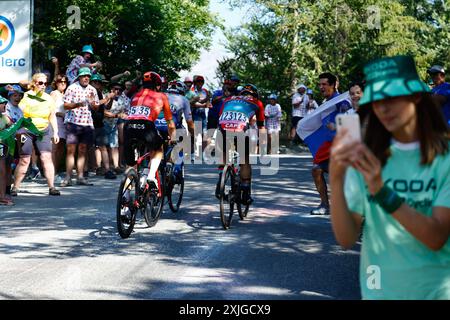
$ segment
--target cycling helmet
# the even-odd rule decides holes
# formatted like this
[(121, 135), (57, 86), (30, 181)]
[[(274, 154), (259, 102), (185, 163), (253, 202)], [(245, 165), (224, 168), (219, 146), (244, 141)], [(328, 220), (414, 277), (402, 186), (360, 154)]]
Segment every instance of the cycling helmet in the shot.
[(162, 82), (162, 78), (161, 77), (158, 73), (151, 71), (144, 73), (143, 80), (144, 83), (152, 84), (156, 86), (161, 86)]
[(184, 95), (187, 89), (187, 86), (181, 81), (177, 81), (177, 86), (179, 93)]
[(186, 90), (186, 87), (184, 83), (180, 81), (172, 81), (169, 83), (168, 92), (171, 93), (184, 94)]
[(276, 94), (271, 94), (270, 96), (269, 94), (269, 99), (272, 99), (277, 100), (278, 98)]
[(252, 84), (245, 84), (240, 92), (240, 96), (241, 95), (249, 94), (256, 98), (260, 97), (259, 96), (258, 93), (258, 90), (256, 86)]

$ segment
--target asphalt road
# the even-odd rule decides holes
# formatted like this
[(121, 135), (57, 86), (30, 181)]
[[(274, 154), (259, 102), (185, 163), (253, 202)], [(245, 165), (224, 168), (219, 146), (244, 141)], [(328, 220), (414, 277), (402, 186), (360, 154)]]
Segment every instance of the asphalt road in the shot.
[(116, 231), (115, 206), (119, 180), (91, 179), (95, 186), (75, 186), (62, 189), (62, 197), (49, 197), (46, 184), (31, 182), (24, 183), (13, 207), (0, 206), (0, 299), (246, 299), (360, 299), (358, 279), (359, 246), (345, 252), (336, 244), (328, 216), (309, 216), (309, 209), (320, 202), (310, 175), (311, 159), (307, 154), (293, 157), (282, 155), (277, 175), (261, 175), (259, 166), (255, 166), (253, 191), (255, 202), (246, 220), (241, 222), (236, 215), (231, 230), (222, 230), (218, 210), (218, 202), (213, 196), (217, 175), (216, 167), (205, 165), (187, 165), (185, 194), (180, 213), (171, 213), (167, 205), (156, 227), (147, 228), (142, 219), (129, 239), (122, 240)]

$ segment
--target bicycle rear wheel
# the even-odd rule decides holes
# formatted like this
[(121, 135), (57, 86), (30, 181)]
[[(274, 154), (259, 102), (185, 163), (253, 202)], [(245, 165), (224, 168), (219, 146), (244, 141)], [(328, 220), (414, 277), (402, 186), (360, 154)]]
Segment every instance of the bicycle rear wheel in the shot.
[(178, 212), (182, 201), (184, 190), (184, 165), (181, 164), (180, 171), (175, 174), (174, 171), (174, 167), (171, 168), (170, 172), (167, 173), (166, 178), (168, 180), (167, 187), (168, 185), (167, 195), (169, 206), (172, 212)]
[(226, 230), (230, 228), (232, 218), (234, 209), (235, 199), (234, 189), (235, 181), (235, 174), (234, 169), (231, 165), (226, 165), (223, 170), (220, 185), (220, 216), (223, 227)]
[(237, 210), (239, 214), (240, 219), (243, 220), (246, 218), (249, 210), (250, 205), (248, 204), (245, 205), (241, 204), (240, 198), (241, 199), (242, 199), (242, 192), (239, 184), (238, 191), (239, 197), (240, 197), (239, 201), (237, 201)]
[(128, 238), (133, 230), (136, 219), (136, 212), (135, 201), (137, 200), (139, 191), (139, 180), (135, 170), (131, 167), (125, 174), (121, 181), (117, 200), (116, 213), (117, 226), (119, 234), (123, 239)]
[(142, 208), (145, 221), (149, 227), (153, 227), (158, 221), (162, 212), (164, 203), (165, 189), (165, 171), (161, 165), (160, 166), (156, 174), (156, 178), (158, 182), (159, 191), (157, 192), (150, 190), (147, 191), (145, 202), (146, 205)]

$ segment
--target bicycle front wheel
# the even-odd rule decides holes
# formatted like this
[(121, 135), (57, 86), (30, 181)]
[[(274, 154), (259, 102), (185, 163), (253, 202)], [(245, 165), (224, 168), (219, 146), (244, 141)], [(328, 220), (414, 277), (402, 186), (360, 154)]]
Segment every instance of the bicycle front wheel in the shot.
[(164, 203), (165, 189), (165, 177), (164, 170), (161, 165), (160, 166), (157, 172), (156, 177), (158, 184), (158, 191), (148, 190), (145, 202), (146, 205), (143, 208), (143, 212), (144, 218), (146, 222), (149, 227), (153, 227), (158, 221), (162, 212)]
[(231, 165), (226, 165), (223, 170), (221, 178), (220, 187), (220, 216), (223, 227), (226, 230), (230, 228), (231, 223), (234, 209), (235, 199), (235, 192), (234, 188), (235, 182), (235, 174), (234, 169)]
[(178, 212), (182, 201), (184, 190), (184, 166), (182, 165), (179, 172), (174, 173), (173, 167), (166, 177), (168, 181), (167, 185), (168, 185), (167, 195), (169, 206), (172, 212)]
[(139, 187), (139, 180), (135, 170), (130, 168), (125, 174), (121, 181), (117, 200), (116, 213), (117, 226), (119, 234), (123, 239), (128, 238), (133, 230), (136, 219), (136, 208), (135, 203), (138, 197)]

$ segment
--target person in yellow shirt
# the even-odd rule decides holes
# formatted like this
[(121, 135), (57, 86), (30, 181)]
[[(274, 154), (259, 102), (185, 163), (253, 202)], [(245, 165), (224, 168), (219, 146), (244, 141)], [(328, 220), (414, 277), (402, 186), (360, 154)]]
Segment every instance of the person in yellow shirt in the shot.
[(29, 165), (32, 152), (34, 146), (36, 153), (40, 157), (49, 188), (49, 195), (59, 196), (60, 192), (54, 187), (54, 165), (52, 159), (52, 140), (55, 145), (59, 142), (58, 128), (55, 111), (56, 107), (53, 98), (45, 92), (47, 84), (47, 76), (41, 73), (37, 73), (32, 76), (31, 90), (25, 93), (23, 98), (19, 104), (25, 118), (31, 118), (32, 122), (43, 134), (42, 141), (26, 129), (22, 129), (18, 131), (19, 137), (19, 144), (21, 147), (19, 151), (20, 159), (15, 172), (15, 181), (11, 193), (12, 196), (17, 196), (20, 184), (23, 180), (27, 171)]

